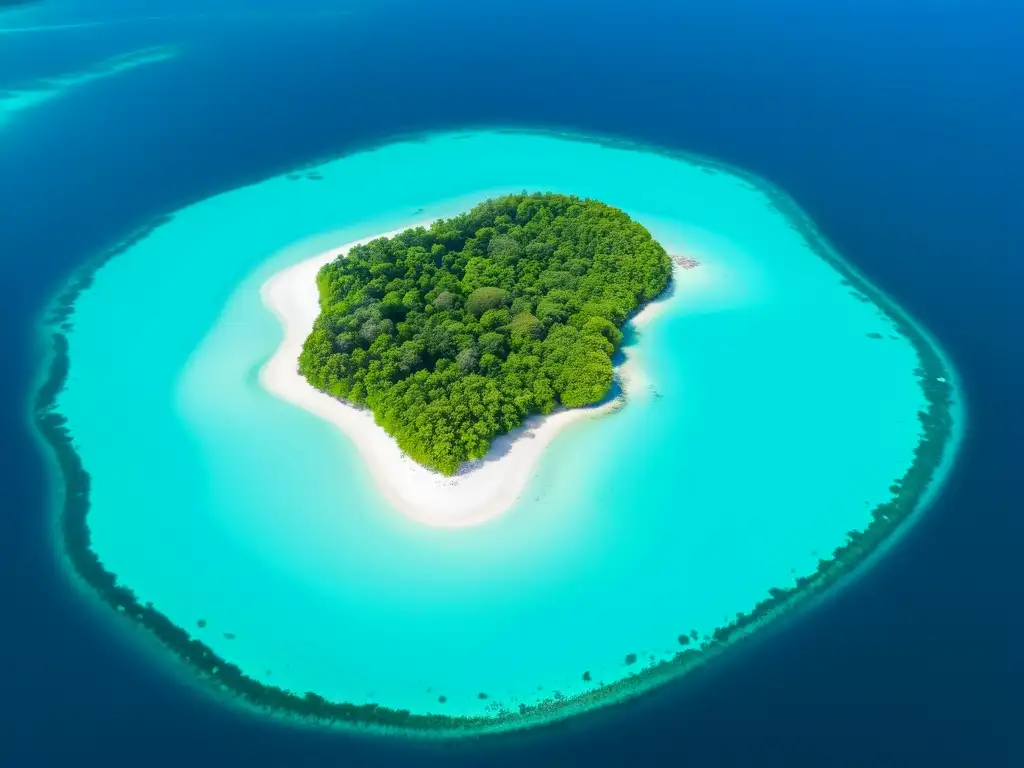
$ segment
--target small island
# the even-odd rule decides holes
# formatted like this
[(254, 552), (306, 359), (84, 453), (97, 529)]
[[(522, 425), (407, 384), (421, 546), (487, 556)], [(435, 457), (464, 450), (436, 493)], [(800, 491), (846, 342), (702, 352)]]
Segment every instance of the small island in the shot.
[[(148, 223), (71, 276), (40, 323), (50, 349), (31, 405), (40, 436), (53, 450), (55, 524), (65, 571), (109, 605), (111, 619), (143, 628), (194, 672), (200, 690), (255, 714), (324, 727), (420, 738), (471, 738), (540, 726), (634, 698), (687, 675), (862, 573), (912, 526), (943, 484), (962, 440), (964, 413), (955, 370), (931, 336), (832, 247), (800, 207), (780, 189), (746, 171), (674, 150), (539, 133), (485, 131), (392, 143), (212, 197)], [(436, 452), (422, 434), (457, 427), (473, 434)], [(520, 194), (477, 202), (521, 189), (557, 189), (580, 197)], [(147, 292), (145, 322), (139, 322), (139, 284), (161, 288)], [(452, 413), (430, 411), (433, 397)]]
[(610, 392), (613, 381), (612, 356), (622, 340), (622, 327), (636, 310), (666, 290), (673, 270), (669, 256), (644, 227), (620, 210), (596, 201), (555, 194), (518, 194), (487, 200), (465, 214), (360, 245), (324, 266), (317, 276), (321, 311), (299, 357), (299, 371), (315, 388), (372, 412), (376, 423), (395, 439), (404, 453), (426, 467), (451, 476), (466, 462), (483, 458), (495, 438), (520, 426), (528, 416), (600, 403)]

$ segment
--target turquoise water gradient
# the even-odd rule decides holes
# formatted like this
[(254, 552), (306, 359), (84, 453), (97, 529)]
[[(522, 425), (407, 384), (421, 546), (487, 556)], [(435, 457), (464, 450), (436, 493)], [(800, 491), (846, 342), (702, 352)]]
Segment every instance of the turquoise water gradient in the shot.
[[(89, 523), (98, 557), (124, 584), (255, 679), (337, 700), (376, 703), (417, 713), (477, 714), (608, 684), (678, 651), (677, 635), (694, 630), (705, 635), (764, 598), (771, 587), (787, 587), (870, 521), (870, 508), (890, 498), (889, 486), (908, 468), (921, 431), (915, 414), (926, 405), (914, 372), (917, 355), (875, 305), (861, 301), (760, 191), (738, 177), (667, 156), (550, 136), (479, 131), (397, 143), (327, 163), (309, 175), (275, 178), (196, 203), (103, 267), (77, 303), (70, 340), (71, 375), (59, 402), (92, 483)], [(257, 373), (282, 339), (282, 330), (260, 301), (259, 288), (275, 271), (334, 245), (463, 210), (487, 196), (526, 189), (593, 196), (634, 216), (673, 253), (692, 255), (703, 265), (683, 275), (667, 307), (628, 350), (648, 379), (619, 413), (572, 426), (553, 442), (521, 500), (498, 520), (463, 530), (429, 529), (405, 518), (381, 499), (351, 442), (332, 426), (263, 392)]]
[[(28, 85), (15, 88), (0, 88), (0, 128), (14, 119), (18, 114), (37, 107), (84, 85), (131, 71), (144, 66), (169, 60), (177, 56), (177, 50), (172, 46), (155, 46), (108, 58), (84, 69), (38, 80)], [(0, 36), (5, 32), (0, 28)]]

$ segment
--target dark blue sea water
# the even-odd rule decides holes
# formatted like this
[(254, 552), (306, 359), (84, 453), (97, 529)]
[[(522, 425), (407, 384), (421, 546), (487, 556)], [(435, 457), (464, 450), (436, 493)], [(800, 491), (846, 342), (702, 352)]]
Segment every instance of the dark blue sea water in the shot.
[[(1013, 765), (1022, 758), (1009, 730), (1024, 723), (1019, 701), (1020, 659), (1010, 634), (1023, 596), (1020, 568), (1007, 549), (1020, 525), (1022, 321), (1017, 290), (1024, 269), (1020, 217), (1024, 124), (1021, 10), (1008, 3), (756, 0), (517, 3), (440, 2), (264, 3), (256, 14), (236, 2), (178, 3), (164, 11), (151, 3), (105, 0), (91, 4), (55, 1), (0, 14), (0, 28), (119, 21), (65, 29), (0, 33), (0, 90), (18, 88), (150, 45), (177, 46), (177, 57), (82, 85), (0, 122), (0, 343), (5, 352), (0, 388), (0, 616), (0, 766), (66, 765), (75, 760), (107, 765), (508, 765)], [(271, 726), (203, 699), (126, 642), (103, 611), (72, 589), (54, 557), (48, 473), (29, 426), (27, 402), (40, 361), (36, 325), (40, 311), (71, 270), (153, 217), (210, 194), (398, 134), (469, 125), (525, 125), (613, 135), (710, 154), (765, 176), (790, 191), (843, 253), (912, 312), (942, 342), (963, 377), (970, 424), (960, 459), (939, 501), (893, 552), (841, 594), (674, 686), (634, 703), (550, 730), (462, 747), (428, 748)]]

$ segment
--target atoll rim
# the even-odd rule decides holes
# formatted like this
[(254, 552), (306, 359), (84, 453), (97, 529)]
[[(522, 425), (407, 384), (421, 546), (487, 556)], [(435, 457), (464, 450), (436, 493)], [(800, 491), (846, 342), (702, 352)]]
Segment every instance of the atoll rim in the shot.
[[(59, 473), (59, 547), (73, 571), (109, 606), (172, 650), (206, 689), (255, 709), (301, 722), (426, 737), (472, 736), (533, 727), (628, 699), (686, 674), (835, 584), (894, 539), (937, 489), (956, 453), (964, 422), (955, 373), (934, 341), (893, 301), (835, 253), (797, 204), (767, 181), (710, 159), (617, 141), (538, 131), (483, 129), (394, 141), (202, 200), (151, 223), (70, 280), (42, 327), (51, 353), (33, 404), (37, 428), (51, 447)], [(623, 390), (613, 406), (545, 437), (503, 513), (463, 528), (423, 525), (382, 491), (379, 457), (359, 442), (376, 440), (372, 420), (348, 429), (266, 388), (260, 375), (287, 335), (260, 292), (275, 276), (357, 241), (458, 213), (491, 196), (541, 190), (603, 201), (643, 225), (671, 256), (672, 289), (643, 322), (628, 326), (615, 371)]]

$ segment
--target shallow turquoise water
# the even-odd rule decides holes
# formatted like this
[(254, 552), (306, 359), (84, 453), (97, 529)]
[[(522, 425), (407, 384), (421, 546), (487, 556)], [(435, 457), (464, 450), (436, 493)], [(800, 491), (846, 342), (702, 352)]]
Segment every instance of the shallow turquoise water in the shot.
[[(98, 557), (126, 585), (251, 676), (300, 692), (421, 712), (471, 714), (609, 683), (677, 651), (680, 632), (709, 633), (777, 587), (787, 587), (870, 521), (870, 508), (890, 497), (889, 486), (910, 465), (925, 401), (915, 377), (916, 355), (873, 304), (861, 302), (760, 192), (741, 179), (665, 156), (546, 136), (477, 132), (395, 144), (321, 165), (322, 180), (276, 178), (195, 204), (102, 268), (76, 307), (69, 382), (59, 401), (92, 482), (90, 524)], [(261, 305), (258, 288), (277, 269), (340, 243), (463, 210), (486, 196), (525, 189), (588, 195), (624, 209), (672, 251), (694, 255), (702, 262), (631, 349), (651, 384), (615, 415), (575, 425), (556, 439), (518, 505), (492, 523), (466, 530), (426, 529), (391, 509), (369, 482), (354, 447), (333, 427), (264, 393), (256, 374), (282, 338), (277, 322)]]

